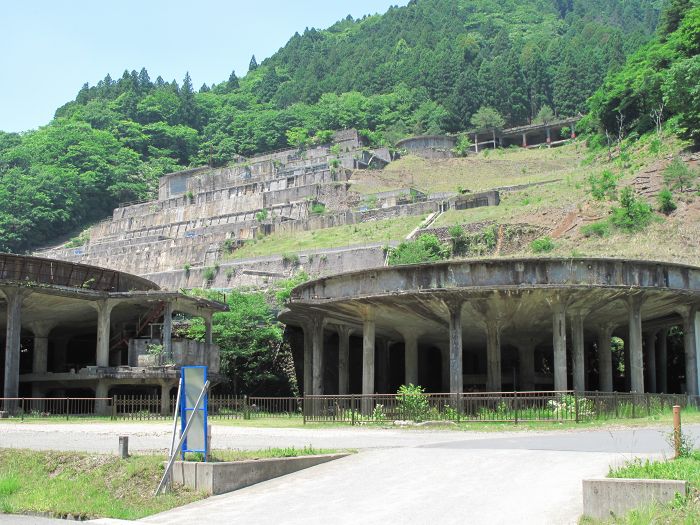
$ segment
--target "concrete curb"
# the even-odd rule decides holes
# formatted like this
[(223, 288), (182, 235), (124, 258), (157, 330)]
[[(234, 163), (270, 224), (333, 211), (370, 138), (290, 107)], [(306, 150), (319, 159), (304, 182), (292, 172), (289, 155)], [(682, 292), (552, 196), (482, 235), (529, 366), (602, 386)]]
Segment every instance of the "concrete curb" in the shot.
[(687, 490), (687, 482), (679, 480), (603, 478), (605, 479), (586, 479), (582, 480), (583, 496), (583, 514), (586, 516), (601, 519), (609, 518), (613, 515), (620, 516), (631, 510), (648, 505), (653, 502), (662, 504), (671, 501), (678, 492), (685, 497)]
[(213, 495), (226, 493), (261, 482), (348, 456), (350, 453), (340, 453), (284, 458), (271, 458), (230, 462), (175, 462), (172, 469), (173, 481), (191, 488)]

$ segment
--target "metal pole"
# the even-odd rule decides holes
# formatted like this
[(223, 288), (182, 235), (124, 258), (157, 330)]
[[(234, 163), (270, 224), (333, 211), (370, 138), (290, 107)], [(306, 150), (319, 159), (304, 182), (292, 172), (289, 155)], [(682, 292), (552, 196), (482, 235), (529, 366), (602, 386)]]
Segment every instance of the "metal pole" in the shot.
[(673, 408), (673, 424), (674, 428), (673, 433), (675, 454), (675, 458), (679, 458), (681, 455), (681, 427), (680, 406), (676, 405)]
[(166, 480), (169, 476), (176, 456), (186, 438), (192, 423), (194, 420), (194, 414), (198, 409), (210, 385), (210, 381), (207, 380), (194, 406), (185, 428), (181, 436), (177, 446), (174, 452), (171, 456), (166, 467), (166, 469), (162, 479), (157, 488), (154, 495), (156, 496), (161, 492)]

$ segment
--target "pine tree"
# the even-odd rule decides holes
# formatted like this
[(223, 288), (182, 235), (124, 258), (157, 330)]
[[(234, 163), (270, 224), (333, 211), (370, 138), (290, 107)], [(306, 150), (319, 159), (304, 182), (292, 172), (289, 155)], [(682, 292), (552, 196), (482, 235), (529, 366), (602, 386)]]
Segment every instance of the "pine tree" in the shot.
[(234, 69), (231, 73), (227, 82), (227, 86), (226, 87), (229, 92), (233, 91), (239, 88), (240, 87), (239, 80), (235, 72), (235, 70)]
[(661, 14), (658, 28), (659, 32), (663, 39), (678, 28), (685, 14), (693, 5), (692, 0), (669, 0)]
[(181, 104), (181, 119), (184, 124), (193, 128), (196, 128), (198, 124), (198, 114), (194, 96), (194, 92), (191, 79), (188, 71), (183, 79), (183, 83), (179, 93)]
[(200, 87), (199, 92), (202, 93), (209, 92), (210, 90), (209, 86), (205, 83), (202, 83), (204, 84)]
[(258, 64), (256, 60), (255, 55), (253, 55), (250, 61), (249, 66), (249, 72), (255, 71), (258, 67)]
[(151, 83), (150, 77), (146, 69), (142, 68), (138, 75), (138, 85), (140, 92), (145, 93), (151, 90), (153, 86), (152, 81)]

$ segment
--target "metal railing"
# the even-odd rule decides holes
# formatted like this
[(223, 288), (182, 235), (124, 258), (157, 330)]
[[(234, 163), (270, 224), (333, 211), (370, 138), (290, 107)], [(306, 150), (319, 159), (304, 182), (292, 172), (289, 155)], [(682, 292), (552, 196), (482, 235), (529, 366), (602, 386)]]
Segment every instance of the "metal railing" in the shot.
[(23, 398), (0, 398), (0, 411), (5, 413), (5, 415), (22, 419), (49, 418), (68, 418), (93, 417), (97, 414), (105, 415), (109, 413), (112, 398)]
[[(300, 418), (305, 422), (327, 422), (351, 424), (384, 423), (400, 421), (505, 422), (575, 422), (597, 420), (638, 418), (670, 413), (672, 406), (677, 405), (686, 408), (700, 409), (700, 397), (680, 394), (651, 394), (560, 391), (534, 391), (530, 392), (496, 392), (449, 394), (403, 394), (333, 395), (294, 397), (276, 397), (217, 395), (209, 396), (208, 412), (211, 419), (259, 419)], [(67, 418), (107, 416), (117, 420), (155, 420), (171, 418), (176, 402), (174, 397), (161, 404), (160, 396), (135, 396), (119, 395), (109, 398), (0, 398), (0, 410), (5, 416), (21, 418)]]

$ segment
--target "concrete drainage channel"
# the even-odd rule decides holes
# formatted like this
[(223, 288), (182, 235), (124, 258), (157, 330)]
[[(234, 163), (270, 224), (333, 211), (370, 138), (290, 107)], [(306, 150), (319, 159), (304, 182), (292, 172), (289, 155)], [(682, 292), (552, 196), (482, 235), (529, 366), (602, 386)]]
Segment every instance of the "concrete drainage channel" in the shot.
[(172, 473), (174, 482), (211, 495), (223, 494), (278, 477), (348, 456), (350, 453), (339, 453), (285, 458), (271, 458), (230, 462), (187, 462), (179, 461), (174, 463)]

